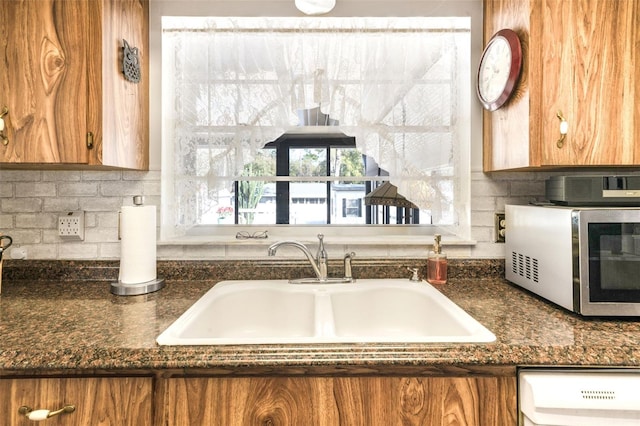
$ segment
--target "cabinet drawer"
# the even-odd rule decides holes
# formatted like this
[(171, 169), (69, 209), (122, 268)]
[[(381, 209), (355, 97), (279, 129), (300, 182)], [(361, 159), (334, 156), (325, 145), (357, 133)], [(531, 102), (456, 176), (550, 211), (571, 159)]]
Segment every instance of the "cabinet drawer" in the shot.
[(48, 410), (52, 412), (60, 409), (71, 404), (75, 408), (72, 412), (60, 414), (47, 419), (46, 425), (91, 425), (95, 424), (106, 425), (152, 425), (152, 379), (147, 377), (118, 377), (106, 378), (93, 377), (89, 378), (21, 378), (0, 380), (0, 425), (30, 425), (35, 423), (19, 412), (21, 407), (27, 407), (31, 410)]

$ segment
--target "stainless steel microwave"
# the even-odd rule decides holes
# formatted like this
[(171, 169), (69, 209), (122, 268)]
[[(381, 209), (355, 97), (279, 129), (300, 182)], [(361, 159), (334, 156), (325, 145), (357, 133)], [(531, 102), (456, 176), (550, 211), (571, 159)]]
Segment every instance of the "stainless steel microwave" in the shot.
[(640, 208), (612, 207), (583, 208), (559, 206), (507, 205), (505, 209), (506, 230), (505, 245), (505, 275), (508, 280), (558, 305), (584, 316), (640, 316)]

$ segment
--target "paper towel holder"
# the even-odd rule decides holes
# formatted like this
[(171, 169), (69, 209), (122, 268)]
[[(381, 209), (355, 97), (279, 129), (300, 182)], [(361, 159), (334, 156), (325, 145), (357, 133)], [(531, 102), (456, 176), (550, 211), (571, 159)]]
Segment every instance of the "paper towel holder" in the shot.
[[(165, 282), (164, 278), (156, 278), (149, 281), (138, 283), (123, 283), (122, 281), (112, 282), (110, 286), (111, 293), (115, 295), (125, 296), (142, 295), (154, 292), (160, 290), (165, 286)], [(142, 206), (144, 203), (144, 196), (138, 195), (133, 197), (133, 204), (136, 206)], [(118, 239), (120, 239), (120, 227), (119, 225), (118, 234)]]

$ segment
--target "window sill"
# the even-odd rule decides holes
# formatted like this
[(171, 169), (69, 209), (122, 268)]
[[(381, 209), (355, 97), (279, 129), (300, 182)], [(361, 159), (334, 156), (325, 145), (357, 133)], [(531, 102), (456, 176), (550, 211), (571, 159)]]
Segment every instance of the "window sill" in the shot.
[[(289, 230), (282, 232), (273, 231), (269, 230), (268, 239), (235, 239), (235, 231), (231, 233), (227, 232), (217, 235), (210, 234), (204, 235), (189, 235), (159, 240), (158, 245), (170, 246), (174, 245), (195, 246), (217, 246), (221, 245), (234, 246), (262, 246), (266, 247), (278, 241), (287, 240), (293, 240), (312, 245), (318, 242), (317, 233), (324, 233), (324, 244), (329, 245), (342, 245), (351, 247), (368, 246), (431, 246), (433, 243), (434, 233), (409, 235), (403, 234), (378, 233), (374, 235), (342, 234), (329, 234), (325, 231), (307, 232), (297, 232)], [(442, 246), (448, 246), (467, 247), (474, 246), (478, 243), (474, 240), (461, 238), (455, 235), (442, 235)]]

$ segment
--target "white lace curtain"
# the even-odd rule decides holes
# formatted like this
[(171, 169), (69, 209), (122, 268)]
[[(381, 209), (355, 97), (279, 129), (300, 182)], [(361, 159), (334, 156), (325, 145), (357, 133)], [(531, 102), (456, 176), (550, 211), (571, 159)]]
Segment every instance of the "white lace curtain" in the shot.
[(363, 153), (374, 158), (381, 168), (389, 172), (391, 182), (398, 186), (399, 192), (424, 209), (433, 209), (433, 203), (450, 202), (456, 189), (441, 182), (455, 180), (460, 131), (457, 121), (460, 117), (460, 71), (469, 67), (463, 44), (469, 42), (454, 20), (428, 20), (424, 18), (213, 18), (168, 20), (163, 25), (163, 62), (171, 65), (169, 78), (163, 66), (163, 81), (170, 78), (171, 117), (164, 117), (172, 123), (175, 195), (180, 196), (194, 190), (205, 180), (209, 189), (241, 174), (243, 168), (264, 145), (289, 130), (301, 131), (298, 110), (317, 108), (338, 122), (340, 131), (355, 137), (357, 146)]

